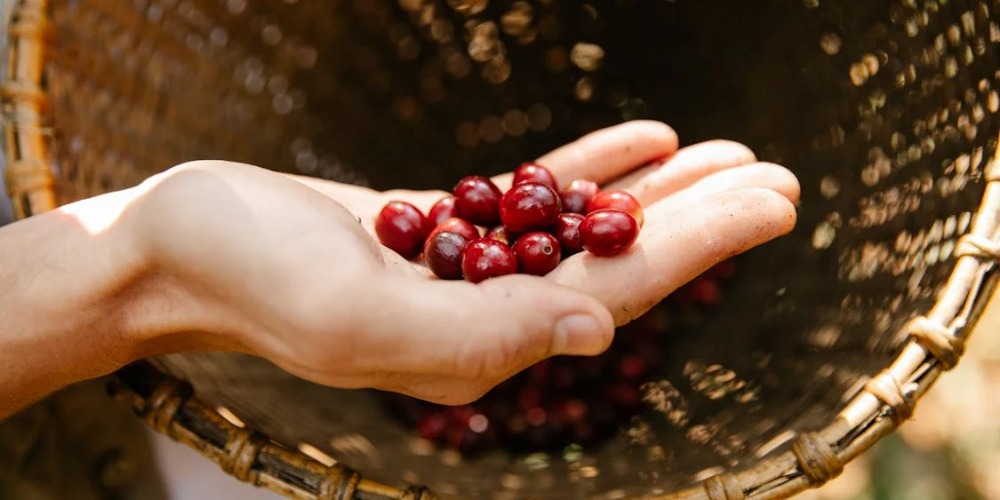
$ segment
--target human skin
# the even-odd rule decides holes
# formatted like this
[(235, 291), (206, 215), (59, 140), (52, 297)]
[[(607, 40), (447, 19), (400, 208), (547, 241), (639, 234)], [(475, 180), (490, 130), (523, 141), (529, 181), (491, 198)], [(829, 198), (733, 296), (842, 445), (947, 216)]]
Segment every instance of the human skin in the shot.
[[(388, 200), (407, 200), (426, 212), (444, 191), (384, 191), (276, 173), (248, 165), (217, 161), (200, 161), (177, 166), (133, 188), (77, 202), (0, 228), (0, 397), (0, 419), (70, 383), (108, 374), (132, 361), (149, 356), (188, 351), (232, 351), (264, 357), (293, 374), (320, 384), (348, 388), (375, 387), (445, 404), (465, 404), (529, 365), (552, 355), (597, 355), (609, 346), (616, 326), (628, 323), (713, 264), (791, 231), (794, 225), (800, 185), (785, 167), (758, 161), (747, 147), (722, 140), (680, 148), (674, 130), (658, 122), (638, 121), (597, 131), (539, 158), (564, 185), (575, 178), (593, 179), (607, 189), (625, 189), (642, 203), (647, 220), (634, 247), (617, 257), (601, 258), (583, 253), (571, 256), (545, 277), (516, 275), (491, 279), (479, 284), (435, 280), (425, 268), (380, 246), (372, 235), (374, 217)], [(510, 186), (510, 173), (493, 179), (503, 190)]]

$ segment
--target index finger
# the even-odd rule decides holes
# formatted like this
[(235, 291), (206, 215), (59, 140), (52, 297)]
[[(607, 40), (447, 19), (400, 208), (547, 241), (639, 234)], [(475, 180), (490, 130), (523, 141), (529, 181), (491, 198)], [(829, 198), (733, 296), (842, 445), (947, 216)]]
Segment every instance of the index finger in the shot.
[[(538, 158), (537, 162), (549, 169), (563, 188), (576, 178), (590, 180), (600, 184), (617, 178), (647, 163), (672, 155), (678, 148), (678, 138), (676, 132), (666, 124), (654, 121), (641, 120), (627, 122), (590, 133), (569, 144), (560, 147)], [(492, 179), (501, 190), (509, 189), (512, 179), (512, 173), (505, 173)]]

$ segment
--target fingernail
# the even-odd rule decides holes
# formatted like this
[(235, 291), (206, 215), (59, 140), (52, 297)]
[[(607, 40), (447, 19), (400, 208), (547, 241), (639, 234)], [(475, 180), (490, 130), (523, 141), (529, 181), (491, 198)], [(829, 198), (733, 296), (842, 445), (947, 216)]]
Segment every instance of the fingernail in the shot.
[(591, 316), (582, 314), (574, 314), (560, 319), (555, 326), (553, 345), (553, 354), (580, 355), (595, 355), (601, 353), (605, 348), (604, 333), (599, 322)]

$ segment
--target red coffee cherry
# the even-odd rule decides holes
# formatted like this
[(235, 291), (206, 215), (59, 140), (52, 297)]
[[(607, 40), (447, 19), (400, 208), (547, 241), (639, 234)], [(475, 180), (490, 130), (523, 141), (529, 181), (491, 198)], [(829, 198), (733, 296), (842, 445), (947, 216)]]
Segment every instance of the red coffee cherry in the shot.
[(462, 256), (462, 269), (464, 277), (470, 282), (478, 283), (490, 278), (517, 273), (517, 261), (516, 256), (511, 248), (501, 242), (486, 238), (479, 238), (468, 243)]
[(430, 227), (427, 219), (416, 207), (409, 203), (401, 201), (389, 201), (375, 218), (375, 230), (380, 242), (387, 247), (408, 259), (416, 256), (420, 251)]
[(575, 213), (563, 213), (558, 216), (556, 226), (553, 232), (559, 242), (562, 252), (563, 259), (564, 258), (579, 252), (583, 249), (579, 231), (579, 226), (585, 216)]
[(496, 224), (500, 221), (499, 207), (502, 194), (498, 187), (488, 178), (480, 176), (471, 176), (463, 178), (455, 187), (453, 193), (455, 200), (455, 214), (459, 217), (466, 219), (474, 224), (488, 227)]
[(557, 267), (561, 258), (560, 246), (555, 236), (544, 232), (538, 231), (529, 233), (518, 239), (512, 247), (516, 255), (520, 272), (535, 275), (542, 276), (550, 272)]
[(546, 167), (534, 162), (527, 162), (522, 164), (514, 170), (513, 177), (512, 186), (530, 182), (543, 184), (555, 190), (558, 190), (558, 184), (553, 174)]
[(585, 216), (587, 212), (587, 206), (591, 199), (600, 191), (598, 186), (595, 182), (579, 179), (571, 182), (560, 194), (564, 212), (577, 213)]
[(435, 234), (426, 240), (423, 251), (425, 263), (432, 272), (441, 279), (450, 280), (457, 280), (462, 278), (462, 254), (469, 240), (462, 235), (454, 232), (442, 231)]
[(485, 237), (491, 239), (501, 242), (505, 244), (510, 245), (512, 239), (512, 235), (502, 224), (493, 228), (487, 232)]
[(626, 250), (634, 243), (638, 236), (639, 226), (634, 217), (627, 213), (617, 210), (605, 209), (589, 213), (580, 224), (579, 231), (583, 248), (597, 256), (612, 256), (620, 254)]
[(452, 217), (440, 223), (433, 229), (428, 237), (429, 238), (440, 232), (453, 232), (461, 235), (469, 241), (479, 238), (480, 234), (478, 228), (470, 222), (460, 218)]
[(443, 222), (448, 219), (456, 216), (455, 211), (455, 200), (454, 196), (448, 195), (437, 201), (431, 208), (428, 214), (428, 218), (431, 222), (435, 226)]
[(503, 196), (500, 206), (500, 217), (503, 224), (509, 231), (517, 233), (524, 233), (535, 230), (545, 229), (554, 225), (561, 210), (561, 202), (555, 191), (545, 185), (537, 183), (525, 183), (514, 187)]
[(439, 410), (426, 413), (419, 421), (417, 427), (419, 435), (424, 439), (431, 441), (435, 441), (442, 437), (447, 429), (448, 423), (448, 419), (445, 410)]
[(595, 195), (587, 205), (587, 213), (604, 209), (613, 209), (625, 212), (633, 216), (636, 220), (640, 227), (644, 224), (644, 217), (642, 208), (637, 199), (630, 194), (624, 191), (604, 191)]
[(718, 305), (721, 301), (721, 291), (716, 279), (706, 276), (701, 276), (688, 283), (687, 287), (693, 301), (698, 304), (705, 305)]

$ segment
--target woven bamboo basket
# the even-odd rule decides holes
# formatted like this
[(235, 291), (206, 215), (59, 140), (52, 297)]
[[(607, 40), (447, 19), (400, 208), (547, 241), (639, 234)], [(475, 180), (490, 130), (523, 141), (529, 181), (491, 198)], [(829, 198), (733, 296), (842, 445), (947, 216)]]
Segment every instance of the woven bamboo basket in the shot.
[(412, 430), (387, 417), (370, 393), (319, 387), (296, 379), (258, 359), (226, 354), (181, 355), (134, 364), (114, 376), (113, 391), (153, 428), (200, 451), (237, 478), (301, 499), (553, 498), (764, 499), (787, 497), (830, 480), (850, 461), (905, 421), (936, 378), (959, 362), (967, 335), (994, 288), (994, 261), (999, 257), (1000, 165), (996, 159), (1000, 78), (998, 0), (784, 0), (780, 1), (708, 0), (589, 2), (459, 0), (8, 0), (4, 15), (3, 129), (7, 192), (16, 217), (27, 217), (69, 201), (136, 184), (148, 175), (189, 159), (218, 158), (377, 187), (442, 188), (466, 173), (495, 173), (594, 129), (632, 118), (654, 118), (673, 124), (687, 142), (720, 136), (747, 142), (762, 158), (790, 166), (804, 184), (799, 226), (793, 235), (746, 254), (721, 310), (697, 333), (667, 340), (668, 366), (643, 388), (647, 408), (610, 440), (573, 453), (519, 457), (497, 452), (472, 458), (421, 444)]

